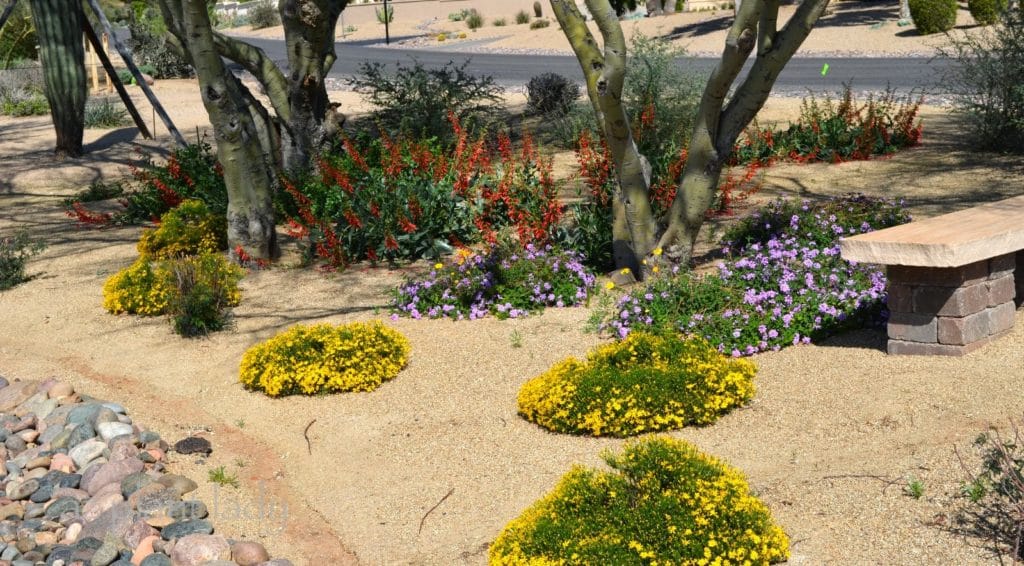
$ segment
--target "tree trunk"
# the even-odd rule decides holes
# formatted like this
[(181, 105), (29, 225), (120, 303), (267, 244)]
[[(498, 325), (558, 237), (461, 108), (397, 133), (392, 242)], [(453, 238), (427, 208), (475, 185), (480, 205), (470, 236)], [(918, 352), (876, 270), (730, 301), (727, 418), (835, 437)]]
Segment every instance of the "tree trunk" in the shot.
[(909, 0), (900, 0), (900, 5), (899, 18), (901, 21), (905, 21), (909, 22), (911, 19), (909, 4)]
[(225, 67), (215, 45), (205, 0), (185, 0), (182, 12), (182, 22), (188, 38), (185, 45), (197, 74), (204, 105), (214, 129), (218, 159), (222, 167), (229, 200), (227, 215), (229, 245), (233, 251), (240, 247), (247, 256), (263, 259), (275, 259), (279, 256), (272, 203), (273, 177), (274, 168), (265, 158), (258, 131), (244, 92), (240, 92), (238, 82)]
[(87, 97), (82, 30), (83, 13), (81, 3), (73, 0), (29, 0), (40, 47), (40, 58), (43, 69), (46, 93), (57, 138), (55, 152), (58, 158), (82, 156), (85, 102)]

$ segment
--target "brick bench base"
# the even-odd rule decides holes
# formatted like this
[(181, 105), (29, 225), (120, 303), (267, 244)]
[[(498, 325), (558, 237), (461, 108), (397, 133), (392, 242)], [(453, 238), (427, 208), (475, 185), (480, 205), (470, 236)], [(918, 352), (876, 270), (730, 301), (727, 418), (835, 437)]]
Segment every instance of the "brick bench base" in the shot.
[(888, 266), (889, 293), (888, 352), (892, 354), (931, 355), (963, 355), (1008, 332), (1014, 324), (1016, 306), (1024, 296), (1024, 251), (1000, 256), (959, 267), (943, 268), (896, 266)]

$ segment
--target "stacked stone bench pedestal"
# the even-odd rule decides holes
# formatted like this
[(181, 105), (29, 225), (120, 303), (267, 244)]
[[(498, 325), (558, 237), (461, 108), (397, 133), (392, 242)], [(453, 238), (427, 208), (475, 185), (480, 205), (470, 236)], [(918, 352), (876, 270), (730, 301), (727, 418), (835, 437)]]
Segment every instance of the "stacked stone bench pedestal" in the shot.
[(842, 239), (841, 254), (847, 260), (887, 266), (889, 292), (888, 353), (893, 354), (962, 356), (1010, 332), (1014, 324), (1017, 308), (1024, 299), (1024, 195), (928, 219)]
[(1007, 254), (990, 259), (972, 263), (962, 267), (940, 268), (905, 266), (888, 266), (889, 292), (888, 353), (893, 354), (930, 355), (964, 355), (1009, 332), (1013, 327), (1016, 314), (1015, 296), (1017, 284), (1015, 278), (1016, 254)]

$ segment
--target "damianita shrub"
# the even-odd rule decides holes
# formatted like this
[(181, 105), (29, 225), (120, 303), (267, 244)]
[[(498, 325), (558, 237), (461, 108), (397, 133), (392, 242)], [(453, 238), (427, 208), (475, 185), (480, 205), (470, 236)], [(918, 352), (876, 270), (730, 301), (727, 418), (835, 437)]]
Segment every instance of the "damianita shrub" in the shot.
[(149, 159), (130, 167), (134, 180), (129, 187), (123, 189), (120, 202), (126, 209), (120, 214), (98, 213), (88, 210), (81, 199), (73, 199), (65, 202), (68, 209), (66, 214), (82, 224), (92, 225), (121, 224), (155, 220), (187, 199), (201, 200), (213, 215), (225, 216), (227, 208), (227, 193), (220, 166), (210, 145), (204, 141), (173, 150), (165, 163), (158, 163)]
[(1002, 22), (984, 30), (970, 31), (959, 37), (951, 35), (949, 45), (940, 49), (940, 54), (946, 59), (954, 59), (957, 64), (951, 65), (942, 85), (955, 95), (955, 107), (967, 118), (968, 128), (976, 144), (985, 149), (1003, 152), (1024, 153), (1024, 92), (1020, 77), (1024, 76), (1024, 13), (1019, 8), (1003, 12)]
[[(182, 328), (189, 326), (196, 328), (203, 326), (209, 330), (223, 321), (223, 309), (230, 306), (236, 306), (240, 300), (239, 282), (243, 274), (242, 270), (219, 254), (205, 254), (162, 261), (154, 261), (142, 256), (131, 266), (120, 271), (108, 279), (103, 288), (103, 307), (112, 314), (126, 313), (147, 316), (170, 314), (175, 317), (183, 316)], [(211, 315), (209, 310), (210, 304), (219, 307), (218, 313)], [(176, 330), (179, 325), (175, 319)]]
[(395, 289), (392, 307), (396, 312), (415, 318), (428, 318), (477, 319), (490, 313), (500, 318), (516, 318), (551, 306), (560, 307), (577, 305), (586, 301), (595, 283), (595, 276), (583, 267), (579, 255), (546, 247), (541, 249), (528, 244), (524, 250), (515, 251), (504, 247), (493, 247), (488, 254), (474, 254), (466, 250), (460, 250), (453, 264), (437, 263), (426, 276), (408, 281)]
[(726, 358), (701, 339), (682, 340), (675, 335), (656, 335), (635, 331), (624, 340), (602, 346), (591, 352), (584, 363), (570, 356), (522, 386), (518, 398), (519, 413), (526, 419), (552, 431), (597, 436), (625, 436), (680, 428), (684, 426), (710, 424), (732, 408), (743, 405), (753, 397), (755, 367), (749, 361)]
[(912, 20), (918, 32), (923, 35), (949, 31), (955, 26), (958, 4), (956, 0), (909, 0), (909, 6)]
[(337, 326), (322, 324), (310, 326), (297, 325), (274, 337), (247, 350), (241, 361), (240, 380), (246, 388), (263, 391), (270, 396), (327, 393), (345, 391), (369, 391), (375, 389), (383, 382), (394, 378), (407, 363), (410, 347), (408, 340), (397, 331), (386, 327), (379, 322), (354, 322)]
[(889, 154), (920, 143), (922, 128), (918, 115), (921, 101), (908, 98), (899, 99), (891, 88), (878, 97), (871, 95), (864, 104), (859, 104), (848, 84), (837, 102), (827, 96), (822, 103), (812, 96), (802, 101), (800, 119), (785, 131), (760, 128), (754, 123), (734, 148), (733, 163), (759, 162), (769, 164), (776, 159), (783, 158), (802, 163), (822, 161), (835, 163), (853, 160), (869, 159), (873, 156)]
[(727, 232), (724, 250), (727, 260), (719, 265), (719, 274), (700, 277), (687, 273), (652, 281), (646, 288), (622, 296), (604, 316), (600, 329), (624, 338), (634, 329), (652, 328), (700, 336), (722, 352), (740, 356), (822, 338), (844, 329), (878, 322), (884, 317), (885, 275), (878, 267), (847, 262), (840, 257), (838, 238), (904, 223), (911, 219), (899, 204), (884, 200), (855, 195), (816, 204), (777, 200)]
[(655, 437), (626, 444), (621, 454), (604, 453), (610, 471), (573, 467), (551, 492), (506, 526), (488, 550), (491, 565), (552, 564), (748, 564), (765, 565), (789, 558), (787, 535), (774, 522), (767, 506), (751, 494), (743, 474), (719, 460), (702, 453), (685, 441), (664, 437)]
[(186, 200), (163, 215), (157, 228), (144, 230), (137, 247), (141, 256), (153, 259), (162, 259), (216, 252), (227, 249), (226, 221), (224, 216), (211, 213), (204, 203), (198, 200)]
[(385, 135), (361, 149), (345, 137), (343, 153), (324, 156), (319, 163), (320, 175), (309, 180), (301, 189), (285, 185), (293, 201), (292, 236), (311, 238), (309, 251), (339, 267), (365, 258), (371, 261), (435, 257), (455, 246), (485, 240), (494, 241), (498, 230), (506, 227), (514, 231), (521, 242), (546, 241), (562, 214), (549, 159), (542, 158), (528, 135), (520, 151), (513, 151), (509, 137), (500, 133), (494, 153), (482, 136), (473, 142), (454, 116), (450, 117), (457, 142), (451, 151), (432, 140), (392, 139)]
[(21, 231), (12, 236), (0, 238), (0, 291), (9, 289), (28, 280), (25, 271), (26, 264), (29, 259), (44, 249), (45, 245), (40, 242), (33, 241), (25, 231)]

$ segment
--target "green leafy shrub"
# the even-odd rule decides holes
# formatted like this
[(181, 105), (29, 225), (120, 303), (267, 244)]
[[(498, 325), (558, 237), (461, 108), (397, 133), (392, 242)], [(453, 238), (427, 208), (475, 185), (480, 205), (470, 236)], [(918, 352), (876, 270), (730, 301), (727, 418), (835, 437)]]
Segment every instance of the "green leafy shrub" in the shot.
[(921, 35), (926, 35), (948, 31), (955, 27), (958, 4), (956, 0), (909, 0), (909, 6), (912, 20), (916, 28)]
[(485, 21), (483, 17), (476, 9), (472, 9), (466, 17), (465, 20), (467, 27), (472, 30), (480, 29), (484, 25)]
[(470, 9), (462, 9), (462, 10), (454, 12), (449, 13), (447, 17), (449, 21), (455, 22), (464, 21), (470, 13)]
[(967, 119), (968, 129), (973, 142), (980, 148), (1002, 152), (1024, 153), (1024, 89), (1021, 78), (1024, 74), (1024, 12), (1018, 9), (1006, 10), (1000, 23), (985, 29), (966, 33), (961, 37), (951, 36), (949, 45), (940, 49), (940, 54), (945, 58), (953, 61), (943, 81), (944, 87), (954, 94), (955, 108)]
[(530, 112), (546, 116), (567, 114), (580, 95), (580, 89), (579, 85), (563, 76), (556, 73), (549, 72), (532, 77), (527, 84), (527, 107)]
[(160, 217), (160, 225), (155, 229), (148, 229), (143, 232), (137, 246), (141, 256), (153, 259), (168, 259), (186, 256), (214, 253), (227, 248), (226, 221), (225, 216), (211, 213), (204, 202), (197, 200), (186, 200)]
[(241, 297), (238, 284), (243, 276), (242, 269), (228, 261), (224, 256), (212, 252), (196, 256), (180, 257), (168, 261), (160, 267), (173, 285), (173, 291), (167, 307), (175, 332), (186, 337), (202, 336), (225, 328), (228, 322), (227, 308), (238, 305)]
[(50, 113), (49, 104), (43, 92), (26, 89), (12, 89), (0, 93), (0, 115), (6, 115), (16, 117), (35, 116), (46, 115)]
[(516, 318), (551, 307), (574, 306), (587, 301), (595, 283), (595, 276), (583, 266), (578, 255), (548, 247), (542, 248), (528, 244), (523, 250), (507, 246), (495, 246), (486, 254), (474, 254), (463, 249), (457, 253), (455, 262), (449, 264), (437, 263), (428, 274), (407, 280), (393, 292), (392, 308), (397, 312), (415, 318), (478, 319), (489, 313), (501, 319)]
[(380, 126), (393, 133), (407, 133), (419, 138), (433, 137), (450, 141), (452, 132), (447, 119), (448, 113), (452, 111), (469, 131), (476, 131), (489, 123), (500, 111), (499, 106), (501, 89), (490, 76), (478, 77), (467, 72), (468, 60), (460, 65), (450, 62), (440, 68), (428, 69), (416, 60), (411, 67), (399, 63), (393, 74), (382, 64), (373, 62), (361, 62), (359, 73), (348, 82), (364, 99), (375, 107), (372, 117)]
[(448, 150), (435, 140), (416, 140), (403, 136), (394, 141), (386, 135), (361, 148), (344, 138), (344, 153), (324, 156), (319, 163), (319, 175), (308, 180), (300, 189), (286, 184), (286, 190), (291, 197), (292, 236), (309, 239), (308, 259), (315, 255), (338, 267), (367, 258), (372, 261), (437, 257), (457, 245), (496, 240), (501, 229), (513, 230), (520, 242), (547, 241), (561, 216), (557, 187), (552, 176), (550, 160), (541, 156), (529, 136), (525, 136), (523, 150), (513, 151), (507, 134), (497, 135), (497, 151), (490, 151), (490, 140), (481, 136), (474, 141), (453, 115), (452, 128), (456, 132), (454, 148)]
[(84, 121), (85, 128), (98, 128), (105, 129), (116, 128), (131, 124), (126, 110), (108, 99), (105, 98), (97, 103), (87, 104), (85, 108)]
[(0, 238), (0, 291), (9, 289), (28, 280), (25, 270), (26, 265), (29, 259), (43, 250), (46, 246), (40, 242), (33, 241), (26, 231), (19, 231), (12, 236)]
[(703, 454), (687, 442), (666, 437), (654, 437), (627, 443), (619, 455), (607, 452), (602, 455), (610, 470), (573, 467), (550, 493), (535, 503), (505, 527), (489, 549), (489, 562), (493, 565), (548, 564), (627, 565), (666, 564), (767, 564), (785, 561), (789, 556), (789, 539), (774, 521), (767, 506), (753, 495), (742, 473), (713, 457)]
[(492, 25), (495, 27), (503, 27), (507, 25), (507, 20), (504, 18), (497, 18), (493, 20), (492, 21)]
[(1013, 432), (1008, 436), (1001, 435), (995, 428), (976, 437), (974, 447), (981, 455), (980, 470), (976, 472), (968, 470), (971, 480), (962, 486), (962, 492), (967, 501), (957, 515), (958, 530), (967, 535), (982, 538), (990, 542), (994, 551), (1001, 555), (1009, 555), (1013, 564), (1024, 558), (1024, 442), (1017, 422), (1011, 422)]
[(34, 27), (29, 7), (27, 3), (20, 2), (15, 4), (13, 10), (4, 25), (0, 30), (0, 70), (11, 68), (13, 63), (36, 59), (38, 40)]
[(313, 394), (352, 391), (370, 391), (396, 376), (407, 363), (410, 347), (408, 340), (400, 333), (377, 322), (354, 322), (337, 326), (324, 323), (310, 326), (297, 325), (266, 341), (249, 348), (243, 356), (240, 368), (240, 381), (248, 389), (259, 390), (273, 397), (296, 394)]
[(529, 23), (531, 19), (529, 13), (524, 10), (520, 10), (515, 17), (515, 23), (519, 25)]
[(986, 26), (994, 24), (999, 21), (1004, 11), (1006, 11), (1008, 4), (1007, 0), (968, 0), (968, 8), (974, 20), (980, 25)]
[(519, 413), (528, 420), (555, 432), (601, 436), (626, 436), (681, 428), (691, 424), (703, 425), (713, 423), (724, 413), (749, 401), (754, 395), (753, 379), (756, 369), (749, 361), (728, 359), (701, 339), (682, 340), (672, 334), (663, 336), (634, 332), (624, 340), (602, 346), (591, 352), (585, 361), (569, 357), (523, 385), (518, 396)]
[(191, 78), (194, 74), (191, 65), (167, 44), (167, 40), (165, 36), (166, 26), (158, 12), (146, 8), (142, 15), (129, 23), (130, 38), (126, 42), (133, 55), (134, 62), (141, 67), (146, 66), (152, 69), (151, 76), (156, 79), (175, 78)]
[(394, 5), (389, 5), (383, 9), (379, 8), (375, 8), (375, 12), (377, 20), (380, 24), (391, 24), (394, 20)]
[(281, 25), (281, 20), (276, 3), (269, 0), (256, 0), (249, 10), (249, 23), (253, 30), (267, 28)]
[(545, 19), (538, 19), (531, 22), (529, 26), (529, 29), (533, 30), (546, 28), (550, 26), (550, 21)]

